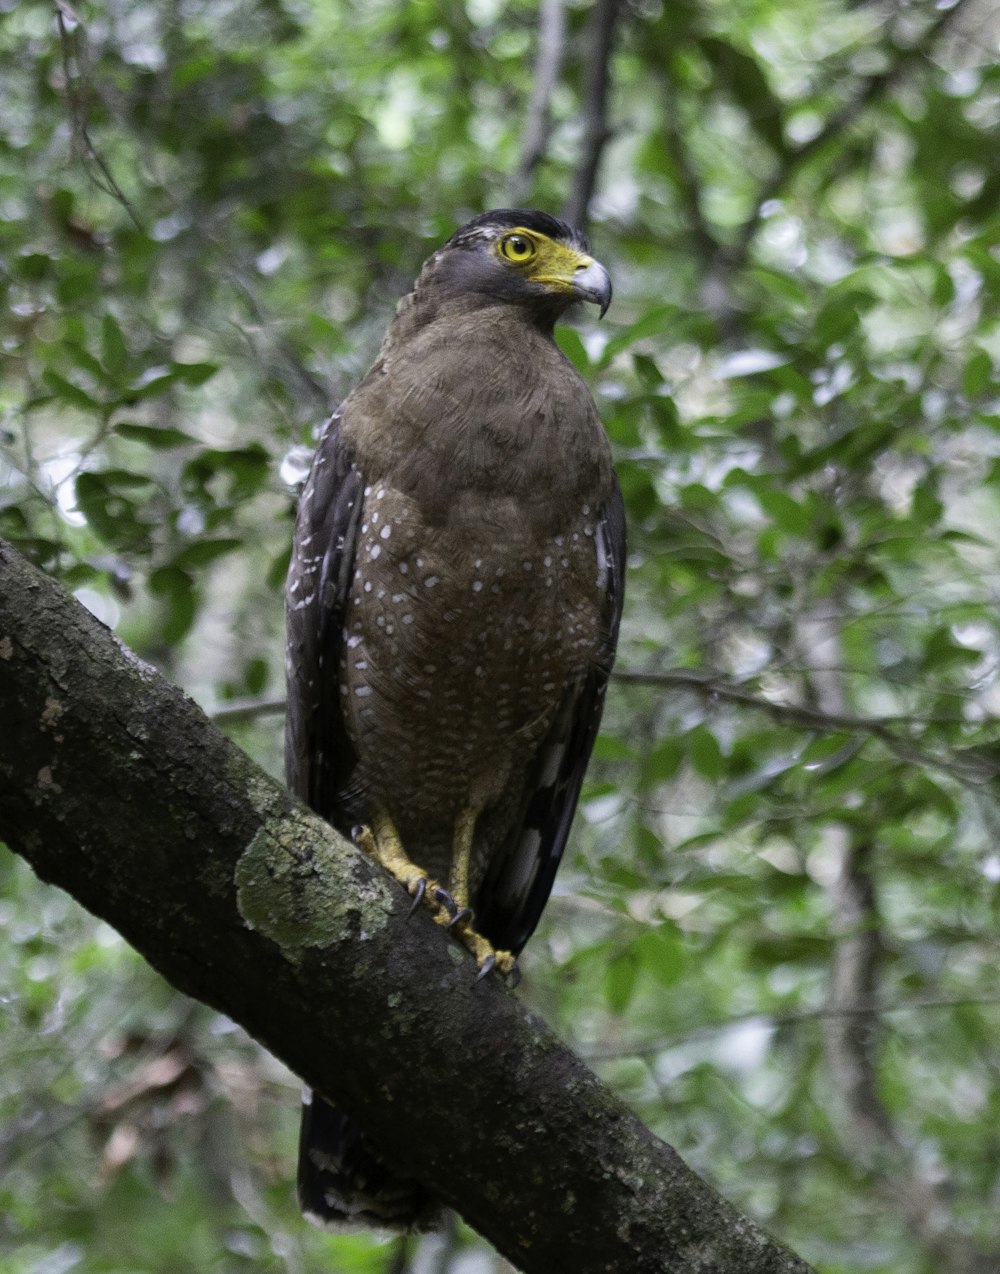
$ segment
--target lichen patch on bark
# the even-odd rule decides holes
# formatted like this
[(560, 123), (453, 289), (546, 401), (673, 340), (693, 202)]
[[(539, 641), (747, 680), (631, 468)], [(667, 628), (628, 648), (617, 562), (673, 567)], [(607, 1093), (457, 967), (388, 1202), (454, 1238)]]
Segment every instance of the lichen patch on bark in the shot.
[(316, 842), (315, 829), (304, 818), (301, 841), (288, 833), (279, 821), (265, 820), (239, 859), (235, 869), (238, 911), (249, 925), (276, 943), (289, 963), (299, 964), (308, 949), (370, 938), (386, 926), (392, 906), (388, 883), (358, 880), (349, 856), (338, 854), (332, 846)]

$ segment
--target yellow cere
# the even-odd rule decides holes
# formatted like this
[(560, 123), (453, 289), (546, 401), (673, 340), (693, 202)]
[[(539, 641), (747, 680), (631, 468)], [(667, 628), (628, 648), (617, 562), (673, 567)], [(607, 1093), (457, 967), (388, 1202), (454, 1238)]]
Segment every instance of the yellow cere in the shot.
[(574, 276), (580, 268), (592, 264), (593, 258), (586, 254), (537, 232), (519, 227), (506, 233), (497, 241), (496, 252), (505, 260), (516, 265), (528, 267), (525, 272), (533, 281), (558, 290), (572, 291)]

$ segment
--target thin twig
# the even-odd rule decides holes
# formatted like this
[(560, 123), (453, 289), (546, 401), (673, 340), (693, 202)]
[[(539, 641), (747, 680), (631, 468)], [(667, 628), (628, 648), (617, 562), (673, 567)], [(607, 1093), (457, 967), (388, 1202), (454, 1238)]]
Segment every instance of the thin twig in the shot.
[[(85, 97), (89, 89), (89, 78), (85, 69), (81, 64), (79, 75), (74, 75), (72, 67), (72, 45), (66, 19), (81, 33), (78, 43), (77, 57), (79, 62), (83, 61), (79, 51), (84, 47), (84, 28), (80, 18), (65, 0), (54, 0), (55, 14), (58, 28), (66, 97), (69, 110), (74, 143), (81, 155), (87, 176), (96, 187), (113, 198), (122, 206), (137, 229), (144, 234), (145, 230), (131, 202), (116, 181), (107, 163), (96, 148), (89, 133)], [(82, 92), (76, 90), (79, 82)]]
[(872, 1002), (819, 1008), (777, 1015), (751, 1011), (716, 1023), (707, 1023), (672, 1036), (664, 1036), (657, 1039), (590, 1049), (577, 1045), (576, 1050), (585, 1060), (596, 1061), (635, 1057), (648, 1057), (691, 1043), (714, 1038), (730, 1030), (755, 1025), (774, 1031), (820, 1022), (859, 1018), (878, 1019), (897, 1013), (954, 1009), (972, 1007), (1000, 1007), (1000, 997), (974, 997), (966, 998), (931, 997), (897, 1004)]
[(590, 47), (585, 71), (582, 116), (584, 123), (582, 157), (576, 173), (573, 188), (564, 211), (565, 217), (571, 224), (586, 228), (602, 152), (612, 134), (608, 121), (609, 64), (613, 49), (615, 29), (621, 9), (621, 0), (597, 0), (594, 6), (589, 29)]
[(539, 12), (538, 38), (533, 87), (524, 134), (524, 142), (518, 169), (512, 181), (512, 203), (519, 204), (524, 201), (530, 189), (533, 173), (545, 154), (551, 126), (551, 97), (558, 79), (564, 53), (565, 39), (565, 18), (563, 0), (541, 0)]
[(955, 752), (945, 755), (929, 751), (898, 732), (895, 727), (914, 727), (939, 724), (954, 725), (965, 724), (956, 718), (943, 717), (915, 718), (906, 716), (874, 717), (800, 704), (779, 703), (714, 676), (683, 670), (662, 672), (644, 672), (623, 669), (612, 674), (615, 680), (626, 684), (651, 686), (666, 689), (686, 689), (702, 695), (708, 700), (730, 702), (764, 713), (781, 724), (824, 733), (839, 732), (861, 733), (876, 738), (902, 760), (912, 764), (931, 766), (948, 773), (962, 783), (975, 786), (996, 778), (996, 763), (977, 751)]
[(246, 698), (233, 700), (207, 713), (210, 719), (219, 724), (248, 721), (264, 716), (277, 715), (285, 711), (286, 702), (283, 698)]

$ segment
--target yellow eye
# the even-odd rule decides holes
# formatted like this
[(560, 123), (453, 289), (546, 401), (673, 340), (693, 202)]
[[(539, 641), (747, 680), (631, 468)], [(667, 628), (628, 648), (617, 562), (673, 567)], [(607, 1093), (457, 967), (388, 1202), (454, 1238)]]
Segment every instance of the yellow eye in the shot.
[(533, 242), (523, 235), (514, 233), (505, 236), (499, 243), (499, 250), (504, 257), (516, 263), (524, 263), (532, 259), (536, 253), (536, 248)]

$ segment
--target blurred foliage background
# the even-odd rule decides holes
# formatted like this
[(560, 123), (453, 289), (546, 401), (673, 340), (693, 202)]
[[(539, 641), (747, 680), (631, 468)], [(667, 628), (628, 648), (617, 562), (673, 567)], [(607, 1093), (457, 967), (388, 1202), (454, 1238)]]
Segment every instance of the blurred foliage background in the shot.
[[(559, 340), (590, 381), (615, 448), (630, 519), (630, 578), (620, 663), (567, 862), (524, 966), (522, 993), (698, 1171), (827, 1273), (966, 1274), (1000, 1270), (999, 713), (1000, 705), (1000, 311), (1000, 10), (995, 0), (540, 0), (119, 0), (77, 4), (0, 0), (0, 531), (200, 702), (266, 767), (279, 772), (283, 581), (294, 500), (318, 423), (365, 370), (395, 303), (430, 250), (475, 211), (520, 202), (588, 219), (595, 250), (614, 275), (617, 301), (605, 323), (564, 329)], [(0, 1274), (491, 1274), (507, 1267), (466, 1228), (403, 1244), (314, 1233), (297, 1216), (292, 1188), (298, 1083), (229, 1022), (172, 992), (115, 935), (0, 850)]]

